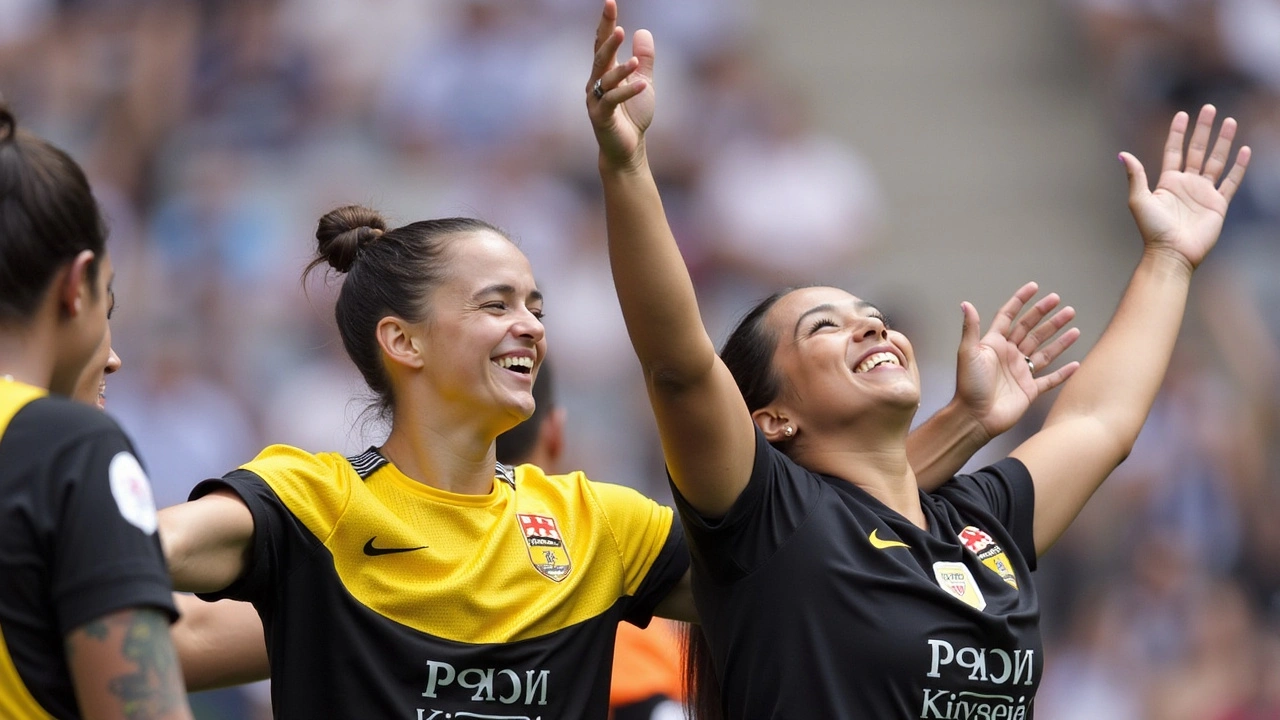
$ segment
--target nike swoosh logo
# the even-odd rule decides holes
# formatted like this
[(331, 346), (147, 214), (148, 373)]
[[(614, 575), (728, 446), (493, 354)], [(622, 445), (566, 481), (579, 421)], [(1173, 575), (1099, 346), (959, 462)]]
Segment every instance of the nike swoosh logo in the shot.
[(374, 536), (369, 539), (363, 547), (363, 552), (368, 556), (377, 556), (414, 551), (428, 548), (425, 546), (406, 548), (381, 548), (373, 546), (377, 536)]
[(887, 549), (897, 547), (910, 548), (910, 546), (902, 542), (894, 540), (887, 540), (877, 537), (878, 529), (873, 529), (868, 538), (872, 546), (877, 549)]

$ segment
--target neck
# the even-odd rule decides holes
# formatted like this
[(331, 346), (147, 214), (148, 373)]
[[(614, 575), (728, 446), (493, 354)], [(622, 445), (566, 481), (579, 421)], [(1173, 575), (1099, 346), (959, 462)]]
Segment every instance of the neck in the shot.
[(919, 488), (914, 471), (908, 462), (905, 430), (888, 435), (884, 430), (873, 432), (845, 428), (824, 437), (821, 433), (808, 432), (797, 438), (789, 453), (792, 459), (806, 469), (839, 478), (857, 486), (921, 528), (927, 527), (919, 496)]
[(0, 375), (6, 376), (14, 380), (45, 389), (50, 389), (56, 357), (53, 351), (54, 344), (51, 332), (42, 332), (37, 323), (31, 326), (18, 328), (6, 327), (0, 330)]
[[(494, 439), (463, 423), (453, 424), (441, 421), (436, 416), (409, 408), (403, 411), (397, 410), (393, 420), (391, 432), (381, 451), (405, 475), (426, 485), (442, 490), (459, 494), (484, 495), (492, 491), (495, 474)], [(431, 417), (433, 421), (422, 420)]]

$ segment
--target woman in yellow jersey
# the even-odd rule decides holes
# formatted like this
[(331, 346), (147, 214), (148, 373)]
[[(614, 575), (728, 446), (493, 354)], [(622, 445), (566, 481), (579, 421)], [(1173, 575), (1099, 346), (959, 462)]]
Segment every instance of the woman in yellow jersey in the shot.
[(106, 415), (54, 395), (84, 394), (96, 400), (103, 374), (119, 366), (111, 351), (107, 320), (113, 303), (111, 262), (106, 252), (104, 227), (82, 171), (69, 156), (41, 139), (16, 130), (13, 115), (0, 106), (0, 718), (190, 718), (167, 627), (175, 615), (156, 531), (156, 516), (147, 480), (128, 439)]
[[(376, 212), (347, 206), (323, 216), (317, 230), (320, 263), (345, 275), (335, 313), (345, 347), (390, 419), (391, 433), (382, 445), (353, 458), (275, 445), (227, 477), (197, 486), (192, 501), (162, 512), (162, 533), (177, 589), (253, 602), (262, 619), (270, 658), (274, 710), (280, 717), (606, 717), (613, 628), (621, 619), (642, 625), (654, 614), (689, 619), (684, 540), (669, 510), (624, 487), (592, 482), (579, 473), (548, 476), (535, 466), (497, 466), (493, 441), (533, 412), (532, 386), (547, 348), (540, 317), (544, 303), (527, 260), (501, 232), (480, 221), (462, 218), (422, 221), (391, 230)], [(947, 477), (987, 439), (981, 419), (995, 417), (1011, 426), (1033, 397), (995, 381), (1009, 369), (961, 358), (970, 372), (960, 400), (919, 430), (938, 451), (921, 460), (924, 476)], [(1047, 339), (1070, 317), (1060, 313), (1045, 321), (1048, 332), (1017, 325), (1022, 342), (1057, 353), (1064, 344)], [(221, 658), (217, 636), (192, 641), (193, 654)], [(245, 678), (244, 669), (224, 666), (201, 676)], [(251, 665), (262, 653), (252, 648), (229, 655)], [(216, 633), (220, 622), (199, 623)], [(1036, 305), (1041, 318), (1051, 303)]]

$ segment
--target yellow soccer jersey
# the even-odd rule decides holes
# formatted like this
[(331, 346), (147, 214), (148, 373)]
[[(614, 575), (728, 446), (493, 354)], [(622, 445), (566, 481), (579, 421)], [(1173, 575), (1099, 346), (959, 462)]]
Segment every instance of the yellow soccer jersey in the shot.
[(246, 573), (228, 589), (205, 597), (250, 600), (263, 617), (271, 662), (276, 716), (294, 718), (401, 718), (405, 720), (606, 718), (614, 630), (619, 619), (646, 624), (655, 605), (686, 572), (689, 557), (672, 511), (622, 486), (591, 482), (580, 473), (550, 477), (532, 465), (497, 469), (492, 492), (481, 497), (440, 491), (407, 478), (373, 449), (353, 459), (330, 453), (314, 455), (288, 446), (272, 446), (239, 470), (196, 487), (193, 498), (227, 486), (247, 503), (255, 519), (254, 545)]

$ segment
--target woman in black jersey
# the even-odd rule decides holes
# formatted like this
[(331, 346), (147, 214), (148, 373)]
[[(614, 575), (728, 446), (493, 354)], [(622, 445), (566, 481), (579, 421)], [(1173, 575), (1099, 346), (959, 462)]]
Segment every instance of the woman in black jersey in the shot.
[(107, 320), (113, 304), (111, 262), (106, 252), (104, 227), (82, 170), (66, 154), (41, 139), (17, 130), (11, 112), (0, 106), (0, 718), (190, 718), (168, 628), (174, 614), (148, 482), (126, 436), (106, 415), (57, 395), (99, 400), (102, 376), (119, 365), (111, 350)]
[[(1120, 154), (1130, 180), (1129, 204), (1144, 243), (1140, 262), (1108, 327), (1054, 403), (1041, 430), (996, 464), (925, 495), (907, 458), (907, 432), (921, 396), (913, 347), (870, 303), (836, 288), (810, 287), (778, 293), (748, 312), (718, 357), (701, 321), (689, 276), (672, 236), (647, 161), (643, 136), (654, 115), (653, 38), (644, 30), (632, 35), (633, 57), (620, 65), (614, 58), (623, 39), (614, 0), (606, 0), (585, 102), (599, 143), (612, 269), (623, 314), (645, 377), (693, 560), (694, 597), (723, 691), (708, 704), (732, 718), (1030, 718), (1043, 663), (1036, 592), (1029, 573), (1102, 481), (1129, 452), (1157, 393), (1174, 345), (1193, 272), (1212, 248), (1251, 154), (1241, 147), (1227, 173), (1236, 123), (1225, 119), (1210, 149), (1215, 110), (1206, 105), (1192, 128), (1185, 112), (1173, 119), (1155, 192), (1136, 157)], [(978, 338), (978, 313), (965, 302), (962, 344), (985, 354), (1018, 352), (1009, 343), (997, 348)], [(1049, 386), (1044, 355), (1032, 352), (1011, 382)]]

